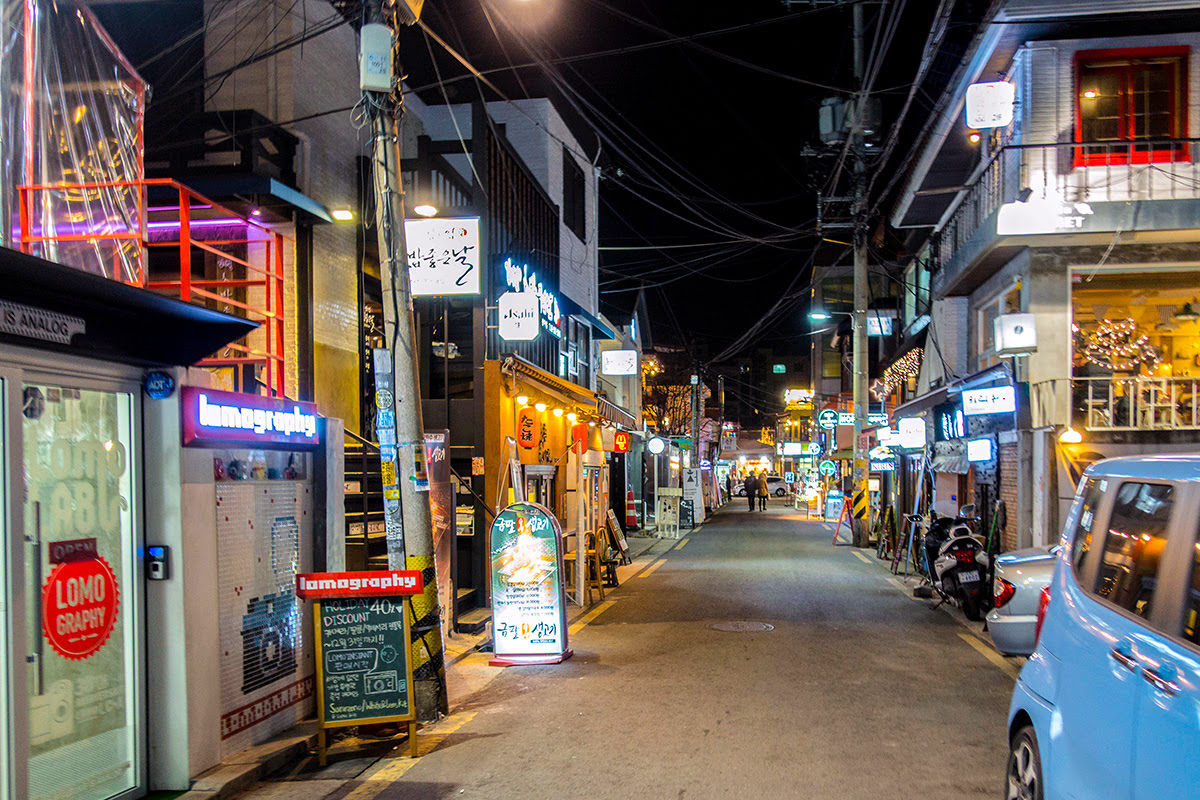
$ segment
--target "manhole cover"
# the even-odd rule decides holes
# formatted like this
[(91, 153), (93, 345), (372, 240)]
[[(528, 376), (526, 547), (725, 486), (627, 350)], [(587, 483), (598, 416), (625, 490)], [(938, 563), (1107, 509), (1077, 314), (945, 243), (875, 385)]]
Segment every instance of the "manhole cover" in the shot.
[(774, 630), (774, 626), (766, 623), (740, 620), (733, 621), (724, 621), (711, 624), (709, 627), (716, 630), (727, 632), (762, 632)]

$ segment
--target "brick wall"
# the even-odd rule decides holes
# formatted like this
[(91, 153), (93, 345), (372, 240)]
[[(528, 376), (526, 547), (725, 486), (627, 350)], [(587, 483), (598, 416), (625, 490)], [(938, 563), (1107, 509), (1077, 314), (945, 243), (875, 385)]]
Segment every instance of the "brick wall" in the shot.
[(999, 492), (1000, 499), (1004, 501), (1006, 508), (1006, 524), (1001, 532), (1001, 551), (1016, 549), (1018, 528), (1017, 515), (1018, 502), (1017, 489), (1019, 474), (1018, 446), (1015, 442), (999, 446), (1000, 485)]

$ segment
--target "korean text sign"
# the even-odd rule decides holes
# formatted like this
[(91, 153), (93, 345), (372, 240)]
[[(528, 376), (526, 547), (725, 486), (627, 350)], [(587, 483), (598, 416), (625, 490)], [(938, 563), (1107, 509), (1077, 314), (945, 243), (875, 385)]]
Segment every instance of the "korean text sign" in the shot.
[(472, 295), (480, 293), (480, 238), (478, 218), (436, 218), (404, 221), (411, 289), (412, 296)]
[(558, 521), (548, 509), (536, 503), (518, 502), (500, 512), (491, 526), (489, 547), (491, 574), (495, 652), (494, 664), (556, 663), (569, 656), (563, 588), (562, 535)]

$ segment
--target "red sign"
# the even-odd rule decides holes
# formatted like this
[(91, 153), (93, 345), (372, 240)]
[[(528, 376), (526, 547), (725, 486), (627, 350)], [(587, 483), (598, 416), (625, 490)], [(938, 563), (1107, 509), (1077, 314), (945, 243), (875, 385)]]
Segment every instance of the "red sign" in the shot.
[(579, 423), (571, 426), (571, 439), (573, 452), (581, 455), (587, 452), (590, 433), (590, 426), (586, 423)]
[(614, 435), (614, 452), (622, 453), (626, 453), (630, 451), (630, 433), (622, 431), (617, 431)]
[(92, 538), (72, 540), (63, 540), (48, 543), (48, 556), (50, 564), (57, 564), (70, 562), (91, 560), (99, 557), (97, 546), (97, 540)]
[(518, 413), (517, 426), (517, 440), (519, 445), (524, 448), (529, 449), (533, 448), (536, 444), (537, 432), (537, 420), (533, 410), (528, 408), (524, 408)]
[(251, 447), (285, 447), (299, 449), (314, 448), (320, 445), (320, 421), (315, 404), (249, 394), (229, 392), (190, 386), (181, 389), (182, 444), (186, 446), (213, 447), (239, 444)]
[(415, 595), (424, 592), (423, 574), (417, 570), (375, 570), (366, 571), (297, 574), (297, 596), (303, 599), (348, 598), (357, 597)]
[(43, 616), (43, 635), (57, 653), (70, 660), (83, 660), (95, 654), (107, 641), (115, 625), (119, 606), (119, 589), (114, 571), (103, 557), (97, 556), (86, 560), (66, 561), (57, 565), (51, 573), (42, 590)]

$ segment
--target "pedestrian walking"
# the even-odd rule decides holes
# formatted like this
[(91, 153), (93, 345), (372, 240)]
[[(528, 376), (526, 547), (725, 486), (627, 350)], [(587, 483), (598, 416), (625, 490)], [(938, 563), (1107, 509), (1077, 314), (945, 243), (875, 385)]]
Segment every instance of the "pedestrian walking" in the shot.
[(766, 511), (767, 507), (768, 487), (767, 477), (765, 472), (761, 472), (758, 476), (757, 486), (758, 490), (759, 511)]
[(749, 511), (754, 511), (758, 487), (757, 477), (752, 473), (748, 473), (745, 478), (743, 484), (743, 488), (749, 504)]

